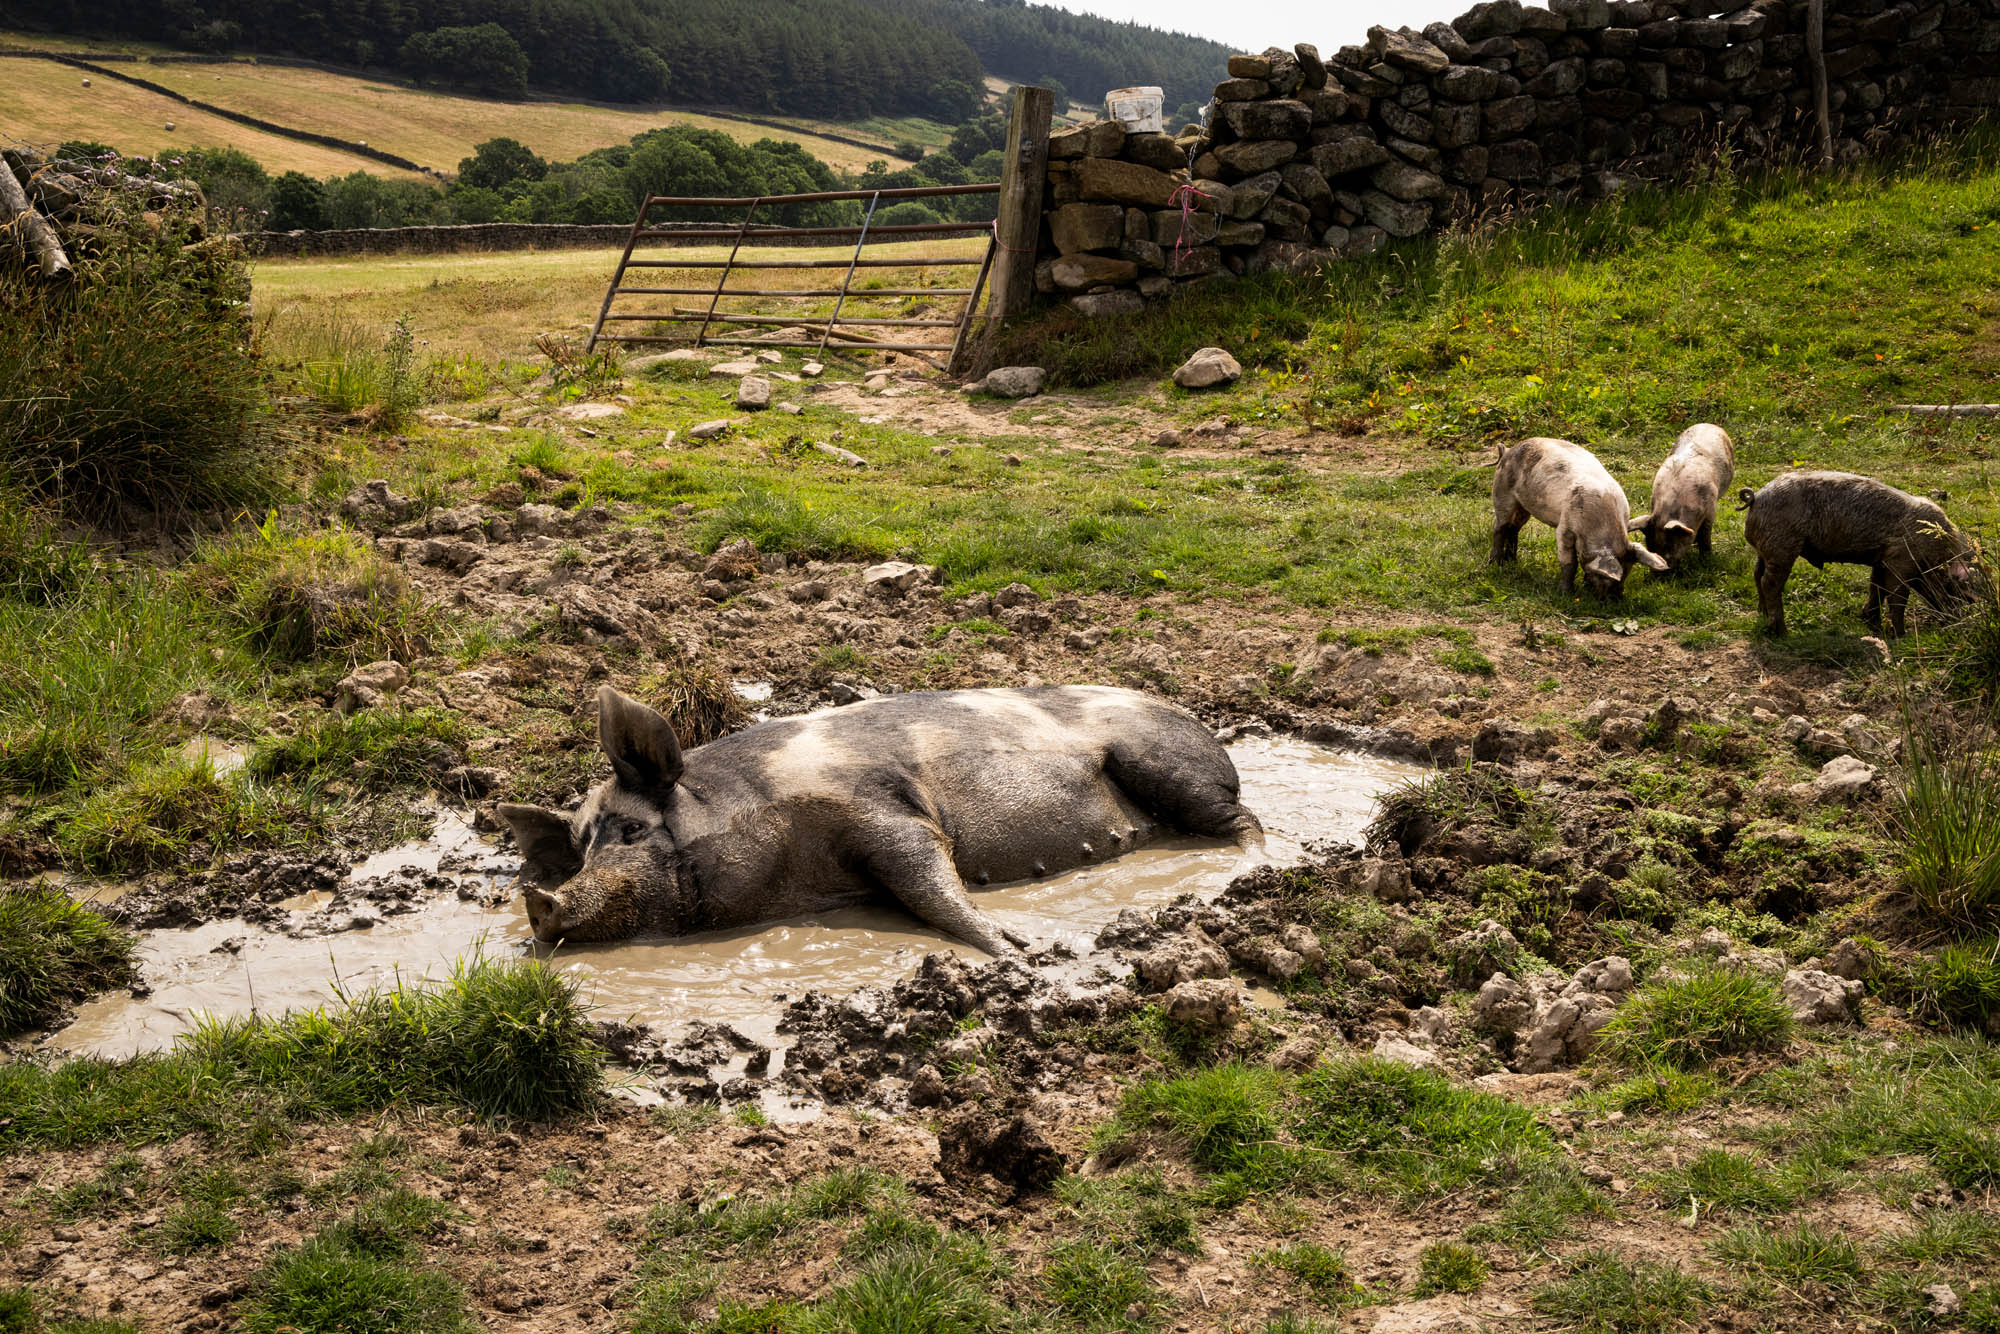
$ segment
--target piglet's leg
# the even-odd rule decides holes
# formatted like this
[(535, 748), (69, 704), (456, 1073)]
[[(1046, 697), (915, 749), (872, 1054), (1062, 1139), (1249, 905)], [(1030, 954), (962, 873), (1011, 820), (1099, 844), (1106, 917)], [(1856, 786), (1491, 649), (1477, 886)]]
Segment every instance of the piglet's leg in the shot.
[(1880, 609), (1885, 594), (1894, 582), (1894, 578), (1884, 566), (1878, 563), (1871, 568), (1869, 595), (1862, 612), (1862, 618), (1869, 627), (1879, 632), (1881, 625)]
[(1026, 947), (1029, 942), (1015, 933), (1008, 932), (972, 905), (963, 882), (953, 862), (949, 839), (927, 820), (911, 819), (872, 825), (859, 832), (851, 849), (871, 880), (925, 922), (947, 934), (994, 955), (1010, 954), (1015, 946)]

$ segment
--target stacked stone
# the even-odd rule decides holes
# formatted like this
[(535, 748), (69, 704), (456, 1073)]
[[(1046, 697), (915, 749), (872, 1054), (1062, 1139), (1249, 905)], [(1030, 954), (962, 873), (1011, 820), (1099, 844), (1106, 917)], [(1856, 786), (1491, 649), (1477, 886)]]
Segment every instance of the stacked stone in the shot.
[[(1189, 281), (1335, 262), (1493, 208), (1612, 194), (1624, 178), (1676, 179), (1726, 144), (1744, 168), (1818, 153), (1814, 80), (1806, 49), (1807, 0), (1550, 0), (1549, 7), (1491, 0), (1425, 30), (1370, 28), (1367, 46), (1345, 47), (1325, 61), (1312, 45), (1232, 57), (1206, 131), (1129, 135), (1114, 122), (1078, 126), (1052, 138), (1039, 287), (1094, 315), (1131, 311)], [(1827, 0), (1824, 46), (1835, 154), (1844, 161), (1904, 143), (1914, 131), (1981, 118), (2000, 102), (2000, 0)]]

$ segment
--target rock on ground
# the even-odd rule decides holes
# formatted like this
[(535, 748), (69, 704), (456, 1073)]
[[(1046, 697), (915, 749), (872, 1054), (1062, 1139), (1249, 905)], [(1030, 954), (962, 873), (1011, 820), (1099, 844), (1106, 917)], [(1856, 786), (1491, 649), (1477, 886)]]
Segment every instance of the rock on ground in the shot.
[(1384, 1035), (1377, 1040), (1371, 1053), (1376, 1058), (1418, 1068), (1437, 1068), (1440, 1062), (1437, 1053), (1401, 1038)]
[(338, 683), (334, 710), (343, 716), (378, 705), (407, 685), (410, 678), (408, 669), (404, 664), (391, 660), (382, 660), (359, 667)]
[(981, 392), (1003, 398), (1022, 398), (1040, 394), (1046, 382), (1047, 370), (1037, 366), (1009, 366), (994, 369), (981, 379), (964, 387), (964, 392)]
[(736, 403), (739, 408), (748, 411), (760, 411), (770, 406), (772, 387), (770, 379), (760, 375), (746, 375), (738, 383)]
[(1221, 978), (1227, 976), (1229, 964), (1227, 955), (1198, 927), (1190, 927), (1186, 933), (1163, 943), (1140, 958), (1137, 964), (1137, 973), (1151, 987), (1163, 990), (1198, 978)]
[(1216, 347), (1206, 347), (1198, 350), (1173, 373), (1174, 382), (1186, 388), (1206, 388), (1222, 386), (1235, 382), (1242, 374), (1241, 364), (1226, 350)]
[(1827, 762), (1810, 784), (1812, 800), (1824, 803), (1839, 802), (1850, 803), (1860, 799), (1878, 776), (1874, 766), (1852, 756), (1839, 756)]
[(1858, 1022), (1860, 1015), (1860, 1005), (1865, 989), (1863, 982), (1844, 978), (1817, 969), (1789, 971), (1781, 983), (1783, 997), (1797, 1022), (1815, 1026)]
[(1168, 1019), (1205, 1034), (1228, 1032), (1241, 1016), (1241, 992), (1234, 982), (1225, 978), (1201, 978), (1180, 983), (1171, 988), (1162, 999)]

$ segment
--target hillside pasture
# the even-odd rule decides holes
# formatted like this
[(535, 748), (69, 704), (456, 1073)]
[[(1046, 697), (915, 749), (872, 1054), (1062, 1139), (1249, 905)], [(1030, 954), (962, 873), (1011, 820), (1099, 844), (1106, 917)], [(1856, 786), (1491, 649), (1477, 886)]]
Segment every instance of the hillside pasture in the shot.
[[(414, 181), (426, 178), (364, 156), (255, 129), (118, 80), (88, 74), (56, 61), (8, 58), (0, 68), (0, 127), (14, 140), (54, 145), (71, 139), (106, 143), (126, 154), (151, 155), (163, 149), (185, 147), (232, 147), (247, 153), (273, 173), (296, 170), (321, 179), (360, 170)], [(210, 67), (161, 67), (133, 66), (139, 77), (153, 77), (169, 69), (206, 69)], [(244, 107), (245, 111), (282, 124), (288, 120)], [(303, 73), (270, 69), (267, 77)], [(203, 99), (227, 106), (224, 98), (210, 95)], [(341, 134), (320, 124), (319, 132)], [(344, 138), (368, 139), (366, 132)]]
[[(625, 108), (544, 100), (506, 102), (418, 88), (383, 77), (238, 61), (208, 63), (137, 63), (120, 69), (195, 99), (288, 127), (370, 145), (449, 174), (479, 143), (499, 135), (514, 137), (549, 160), (571, 160), (590, 150), (620, 144), (647, 130), (679, 125), (715, 130), (747, 144), (764, 138), (797, 143), (837, 170), (858, 171), (874, 160), (906, 165), (902, 159), (823, 137), (821, 132), (890, 143), (908, 139), (932, 148), (949, 139), (949, 129), (911, 117), (862, 128), (788, 119), (788, 129), (666, 108)], [(241, 147), (274, 172), (297, 169), (319, 177), (352, 170), (393, 171), (377, 162), (242, 126), (128, 84), (50, 61), (9, 60), (10, 78), (0, 90), (0, 120), (17, 139), (97, 139), (127, 153), (149, 153), (160, 147), (187, 143)], [(0, 34), (0, 44), (40, 45), (17, 34)], [(179, 127), (172, 134), (159, 127), (171, 119)]]

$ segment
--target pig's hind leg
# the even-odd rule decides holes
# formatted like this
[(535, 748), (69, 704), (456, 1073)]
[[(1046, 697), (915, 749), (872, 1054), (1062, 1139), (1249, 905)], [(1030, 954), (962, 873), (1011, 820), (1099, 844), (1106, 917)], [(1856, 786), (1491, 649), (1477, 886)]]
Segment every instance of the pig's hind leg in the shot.
[(1768, 557), (1760, 552), (1756, 563), (1754, 577), (1758, 593), (1760, 612), (1771, 634), (1786, 634), (1783, 595), (1797, 553), (1789, 552), (1779, 556)]
[(1174, 830), (1206, 837), (1230, 839), (1250, 848), (1262, 845), (1262, 822), (1240, 802), (1240, 780), (1226, 752), (1202, 730), (1198, 739), (1207, 744), (1199, 748), (1176, 746), (1169, 737), (1150, 745), (1127, 742), (1114, 743), (1107, 751), (1105, 763), (1106, 774), (1137, 806)]
[(1877, 563), (1871, 566), (1869, 594), (1861, 614), (1865, 624), (1879, 633), (1881, 626), (1881, 607), (1886, 594), (1894, 602), (1894, 589), (1899, 583), (1883, 564)]
[(904, 905), (913, 914), (940, 931), (996, 956), (1010, 954), (1013, 947), (1027, 948), (1029, 940), (1000, 926), (973, 905), (951, 854), (950, 840), (928, 819), (909, 819), (871, 826), (861, 832), (853, 851), (867, 878)]

